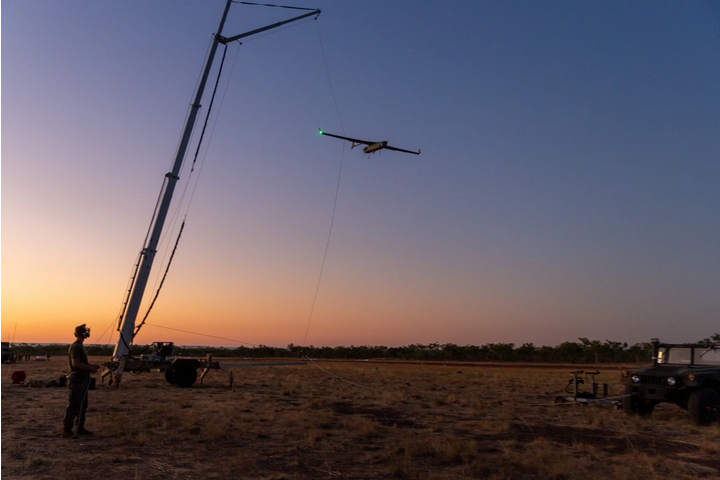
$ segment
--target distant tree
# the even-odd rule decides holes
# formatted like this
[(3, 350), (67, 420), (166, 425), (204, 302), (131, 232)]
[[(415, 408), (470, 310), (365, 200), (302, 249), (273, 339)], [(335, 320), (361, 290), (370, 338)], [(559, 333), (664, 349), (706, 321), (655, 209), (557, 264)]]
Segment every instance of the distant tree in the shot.
[(563, 342), (555, 348), (558, 359), (563, 362), (573, 363), (581, 363), (584, 359), (585, 350), (582, 345), (575, 342)]
[[(603, 342), (582, 337), (576, 342), (564, 342), (554, 347), (547, 346), (537, 347), (531, 343), (525, 343), (516, 349), (513, 343), (493, 343), (482, 345), (468, 345), (460, 346), (454, 343), (440, 344), (436, 342), (425, 345), (415, 344), (395, 347), (360, 345), (329, 347), (301, 346), (290, 344), (285, 348), (260, 345), (251, 347), (241, 346), (233, 349), (221, 347), (197, 347), (175, 346), (174, 356), (191, 356), (200, 357), (211, 354), (217, 357), (241, 357), (257, 358), (306, 356), (310, 358), (337, 359), (385, 359), (435, 361), (469, 361), (571, 363), (643, 363), (651, 361), (652, 343), (640, 343), (633, 345), (607, 340)], [(69, 344), (58, 344), (46, 345), (19, 343), (12, 346), (17, 355), (51, 355), (56, 357), (66, 355)], [(88, 344), (87, 349), (90, 356), (111, 356), (115, 346)], [(132, 352), (137, 355), (148, 352), (149, 345), (133, 345)], [(720, 343), (720, 334), (716, 334), (702, 341)]]
[(627, 358), (627, 362), (628, 361), (636, 363), (641, 363), (646, 362), (651, 360), (652, 356), (652, 344), (648, 343), (639, 343), (630, 347), (627, 351), (629, 358)]
[(720, 343), (720, 333), (716, 333), (707, 338), (703, 339), (700, 343)]
[(439, 347), (441, 358), (443, 360), (449, 361), (458, 360), (460, 356), (460, 351), (459, 347), (455, 344), (448, 343), (450, 344), (444, 344)]
[(525, 343), (520, 347), (515, 350), (518, 360), (524, 361), (528, 361), (532, 362), (536, 360), (536, 356), (538, 352), (538, 350), (533, 343)]
[(496, 361), (511, 361), (513, 358), (514, 343), (510, 343), (506, 344), (500, 343), (496, 344), (488, 344), (487, 346), (490, 354), (491, 360)]
[(547, 346), (541, 346), (537, 351), (537, 357), (540, 362), (547, 363), (557, 362), (557, 353), (555, 348)]

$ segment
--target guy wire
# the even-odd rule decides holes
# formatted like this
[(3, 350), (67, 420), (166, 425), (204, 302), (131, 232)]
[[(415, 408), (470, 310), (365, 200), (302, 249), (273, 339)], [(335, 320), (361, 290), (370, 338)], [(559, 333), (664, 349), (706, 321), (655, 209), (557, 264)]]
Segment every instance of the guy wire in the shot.
[[(285, 27), (275, 29), (261, 35), (257, 35), (247, 39), (243, 40), (242, 44), (243, 43), (248, 43), (253, 41), (258, 40), (266, 36), (273, 35), (281, 32), (285, 30), (298, 27), (306, 23), (315, 20), (311, 18), (300, 22), (285, 26)], [(236, 42), (241, 43), (239, 40)]]
[(337, 375), (324, 368), (320, 367), (314, 360), (303, 354), (301, 357), (305, 359), (310, 362), (313, 366), (326, 373), (348, 384), (362, 388), (373, 391), (377, 391), (374, 388), (364, 385), (353, 382)]
[[(262, 346), (259, 344), (255, 344), (228, 338), (189, 331), (181, 329), (170, 327), (158, 325), (146, 322), (145, 325), (151, 326), (159, 328), (181, 332), (199, 336), (224, 340), (245, 345), (256, 346)], [(278, 347), (272, 347), (275, 348), (280, 348)]]
[(257, 3), (237, 0), (233, 0), (232, 3), (242, 4), (246, 5), (255, 6), (261, 6), (279, 8), (291, 9), (298, 10), (311, 11), (315, 10), (314, 8), (298, 7), (293, 6), (289, 6), (270, 4)]

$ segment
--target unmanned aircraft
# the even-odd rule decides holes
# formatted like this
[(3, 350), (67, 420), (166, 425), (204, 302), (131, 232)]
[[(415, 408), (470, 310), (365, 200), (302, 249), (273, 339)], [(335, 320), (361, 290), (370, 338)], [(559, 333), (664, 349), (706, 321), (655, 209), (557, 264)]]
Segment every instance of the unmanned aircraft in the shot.
[(328, 136), (352, 142), (352, 148), (362, 145), (368, 145), (363, 150), (364, 153), (370, 154), (382, 149), (392, 150), (411, 154), (420, 155), (421, 153), (419, 148), (417, 152), (389, 146), (387, 141), (374, 142), (356, 139), (327, 133), (320, 129), (319, 130), (319, 134)]

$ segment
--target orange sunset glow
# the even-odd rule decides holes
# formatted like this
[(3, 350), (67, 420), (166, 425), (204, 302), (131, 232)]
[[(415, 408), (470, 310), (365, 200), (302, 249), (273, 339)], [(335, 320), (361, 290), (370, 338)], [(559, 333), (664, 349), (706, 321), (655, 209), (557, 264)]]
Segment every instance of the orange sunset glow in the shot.
[[(135, 342), (171, 341), (183, 345), (369, 345), (527, 343), (554, 345), (581, 337), (635, 343), (657, 337), (673, 342), (696, 341), (715, 332), (720, 321), (720, 161), (720, 111), (717, 27), (707, 4), (677, 3), (658, 5), (650, 17), (642, 4), (622, 3), (606, 8), (588, 4), (549, 5), (476, 2), (428, 4), (408, 15), (400, 3), (373, 2), (382, 15), (352, 3), (320, 0), (321, 17), (244, 43), (230, 42), (203, 143), (197, 148), (219, 69), (221, 49), (212, 69), (136, 323), (140, 323), (159, 285), (183, 220), (187, 223), (159, 298)], [(70, 2), (4, 2), (2, 14), (2, 340), (20, 343), (69, 343), (75, 326), (86, 322), (92, 329), (91, 343), (117, 343), (118, 316), (160, 192), (172, 162), (223, 2)], [(287, 12), (236, 7), (225, 24), (226, 32), (244, 32), (275, 21)], [(343, 136), (422, 150), (422, 156), (384, 149), (369, 155), (344, 140), (316, 134), (319, 127)]]

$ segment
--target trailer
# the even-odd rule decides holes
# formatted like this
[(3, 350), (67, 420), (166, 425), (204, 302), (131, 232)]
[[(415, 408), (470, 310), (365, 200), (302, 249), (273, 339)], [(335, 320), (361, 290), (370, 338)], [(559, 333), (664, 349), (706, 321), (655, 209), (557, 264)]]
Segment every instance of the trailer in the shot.
[[(565, 388), (565, 393), (570, 394), (567, 396), (560, 395), (555, 398), (555, 404), (562, 404), (567, 403), (582, 404), (611, 405), (617, 409), (621, 408), (621, 397), (608, 397), (608, 383), (599, 384), (594, 378), (601, 373), (598, 371), (591, 371), (587, 372), (580, 370), (571, 372), (571, 376)], [(585, 384), (590, 384), (590, 391), (581, 391), (579, 386)], [(585, 378), (581, 378), (584, 373)]]
[[(214, 360), (211, 353), (202, 358), (194, 357), (173, 357), (174, 342), (154, 342), (149, 348), (150, 353), (125, 358), (124, 369), (136, 374), (151, 372), (164, 372), (165, 379), (170, 384), (182, 388), (190, 388), (199, 378), (201, 385), (206, 375), (212, 370), (221, 370), (227, 377), (229, 381), (229, 387), (232, 388), (234, 377), (231, 368), (242, 367), (281, 366), (296, 366), (307, 365), (304, 361), (290, 362), (268, 362), (262, 363), (252, 362), (230, 363)], [(101, 379), (103, 383), (108, 379), (108, 385), (118, 384), (112, 380), (121, 364), (116, 358), (103, 365), (104, 369), (101, 375)]]

